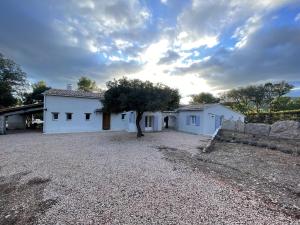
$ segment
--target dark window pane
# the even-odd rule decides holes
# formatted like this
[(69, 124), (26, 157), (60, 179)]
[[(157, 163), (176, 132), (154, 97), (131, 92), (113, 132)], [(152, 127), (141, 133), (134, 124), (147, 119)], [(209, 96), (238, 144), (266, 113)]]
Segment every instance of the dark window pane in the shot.
[(90, 113), (86, 113), (85, 116), (86, 120), (90, 120), (90, 116), (91, 114)]
[(66, 113), (66, 118), (67, 120), (71, 120), (72, 118), (72, 113)]

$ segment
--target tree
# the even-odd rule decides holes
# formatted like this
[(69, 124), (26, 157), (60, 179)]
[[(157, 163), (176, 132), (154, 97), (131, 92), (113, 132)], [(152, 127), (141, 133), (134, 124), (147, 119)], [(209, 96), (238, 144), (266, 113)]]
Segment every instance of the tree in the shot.
[(52, 87), (47, 86), (46, 82), (44, 81), (40, 81), (31, 85), (32, 89), (32, 92), (30, 93), (25, 93), (24, 95), (25, 101), (24, 99), (24, 104), (30, 104), (39, 102), (43, 102), (44, 98), (43, 93), (44, 92)]
[(196, 95), (192, 95), (192, 101), (191, 99), (190, 104), (202, 104), (217, 103), (221, 100), (220, 99), (215, 97), (210, 93), (207, 93), (203, 92), (201, 93)]
[(24, 89), (26, 85), (26, 73), (22, 71), (22, 70), (19, 65), (16, 64), (13, 60), (6, 58), (0, 53), (0, 108), (9, 107), (9, 106), (13, 106), (18, 102), (18, 98)]
[(120, 78), (122, 79), (110, 81), (106, 84), (108, 89), (104, 95), (104, 110), (109, 112), (118, 113), (126, 111), (136, 111), (136, 117), (137, 137), (143, 136), (142, 131), (140, 126), (140, 122), (142, 118), (144, 112), (148, 111), (167, 110), (171, 110), (177, 108), (179, 105), (180, 96), (177, 89), (172, 89), (167, 86), (160, 84), (154, 84), (148, 81), (144, 82), (137, 79), (129, 80), (126, 78)]
[(254, 112), (258, 113), (262, 111), (269, 111), (269, 112), (280, 109), (282, 110), (294, 107), (291, 101), (290, 102), (287, 98), (283, 98), (285, 94), (287, 94), (293, 87), (293, 86), (284, 81), (277, 83), (266, 83), (263, 85), (252, 85), (235, 89), (229, 90), (228, 92), (224, 93), (223, 100), (226, 104), (235, 109), (243, 113)]
[(253, 85), (249, 86), (244, 89), (247, 94), (246, 95), (250, 100), (250, 102), (252, 102), (255, 108), (256, 113), (259, 113), (260, 109), (262, 109), (265, 102), (265, 90), (263, 85)]
[(99, 92), (100, 90), (97, 86), (96, 82), (84, 76), (80, 78), (79, 79), (77, 83), (78, 89), (79, 90), (80, 90), (88, 92), (96, 91)]

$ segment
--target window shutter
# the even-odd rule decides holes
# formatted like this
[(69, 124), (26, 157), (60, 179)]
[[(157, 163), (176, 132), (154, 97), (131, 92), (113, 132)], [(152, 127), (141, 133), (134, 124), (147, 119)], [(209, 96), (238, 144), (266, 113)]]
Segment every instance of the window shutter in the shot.
[(186, 116), (186, 125), (190, 125), (190, 116)]
[(200, 116), (196, 116), (196, 126), (200, 126)]
[(154, 117), (154, 122), (153, 126), (154, 124), (153, 129), (154, 131), (158, 131), (159, 130), (158, 127), (158, 116), (154, 116), (153, 119)]

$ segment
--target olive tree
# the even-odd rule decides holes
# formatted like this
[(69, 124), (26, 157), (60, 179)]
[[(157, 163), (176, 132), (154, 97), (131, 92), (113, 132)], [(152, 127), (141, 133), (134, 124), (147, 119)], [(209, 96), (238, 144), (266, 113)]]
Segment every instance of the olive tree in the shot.
[(106, 82), (107, 90), (104, 95), (104, 110), (110, 112), (114, 113), (118, 113), (126, 111), (136, 111), (136, 117), (137, 137), (143, 136), (143, 134), (140, 126), (140, 122), (142, 118), (144, 112), (149, 111), (167, 110), (171, 110), (178, 107), (179, 103), (180, 97), (179, 93), (177, 89), (173, 89), (165, 85), (161, 84), (155, 84), (151, 82), (147, 81), (142, 81), (138, 79), (130, 80), (126, 78), (120, 78), (122, 79)]

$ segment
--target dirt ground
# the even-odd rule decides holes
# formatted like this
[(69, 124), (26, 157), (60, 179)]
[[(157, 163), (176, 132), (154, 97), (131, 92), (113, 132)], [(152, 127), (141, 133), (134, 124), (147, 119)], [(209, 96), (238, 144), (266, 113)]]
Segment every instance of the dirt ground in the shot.
[(202, 153), (200, 149), (208, 143), (207, 137), (171, 131), (170, 132), (150, 133), (137, 140), (134, 134), (119, 132), (45, 135), (36, 133), (15, 134), (0, 136), (0, 224), (90, 224), (253, 224), (299, 224), (299, 184), (300, 164), (298, 156), (264, 148), (228, 142), (216, 142), (211, 153)]
[[(266, 144), (264, 148), (243, 143), (232, 143), (226, 139), (226, 135), (223, 135), (221, 139), (214, 142), (210, 153), (199, 151), (196, 155), (192, 155), (187, 152), (174, 148), (169, 148), (165, 146), (158, 147), (164, 154), (167, 160), (174, 162), (181, 162), (195, 169), (215, 174), (215, 176), (224, 180), (224, 182), (230, 182), (234, 185), (238, 186), (240, 190), (250, 193), (261, 198), (273, 210), (280, 210), (286, 214), (295, 218), (300, 219), (300, 158), (298, 152), (298, 141), (289, 140), (285, 143), (281, 140), (276, 140), (268, 141), (271, 143), (280, 143), (283, 148), (275, 149), (270, 149)], [(263, 137), (257, 137), (255, 141), (262, 140), (267, 142)], [(291, 149), (291, 151), (282, 151), (282, 149)]]

